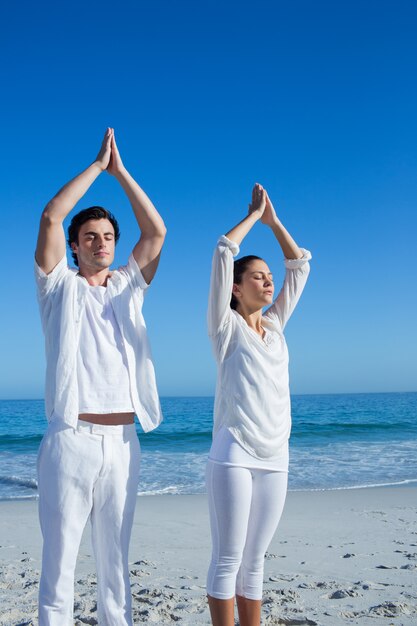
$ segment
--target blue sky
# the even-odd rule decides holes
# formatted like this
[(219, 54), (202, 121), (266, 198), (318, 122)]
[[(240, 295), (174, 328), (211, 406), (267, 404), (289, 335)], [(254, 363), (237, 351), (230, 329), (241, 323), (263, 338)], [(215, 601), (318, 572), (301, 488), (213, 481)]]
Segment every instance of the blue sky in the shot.
[[(3, 237), (0, 249), (4, 286), (0, 318), (1, 335), (0, 398), (42, 397), (44, 369), (43, 344), (33, 283), (32, 260), (41, 209), (58, 188), (95, 158), (105, 127), (114, 125), (124, 163), (153, 200), (165, 220), (169, 231), (158, 274), (146, 298), (145, 311), (162, 395), (212, 395), (216, 371), (206, 335), (205, 316), (212, 249), (218, 237), (244, 216), (255, 180), (266, 186), (281, 218), (299, 244), (313, 251), (311, 279), (286, 332), (290, 350), (292, 393), (315, 393), (417, 390), (417, 274), (415, 261), (417, 176), (417, 5), (412, 1), (286, 2), (156, 2), (78, 3), (19, 2), (2, 6), (0, 18), (3, 96), (1, 100), (2, 138), (0, 201)], [(78, 207), (101, 204), (115, 211), (123, 234), (117, 250), (117, 262), (123, 264), (138, 235), (129, 205), (114, 179), (104, 173)], [(269, 231), (258, 224), (242, 245), (242, 252), (259, 254), (267, 260), (279, 282), (282, 275), (282, 255)]]

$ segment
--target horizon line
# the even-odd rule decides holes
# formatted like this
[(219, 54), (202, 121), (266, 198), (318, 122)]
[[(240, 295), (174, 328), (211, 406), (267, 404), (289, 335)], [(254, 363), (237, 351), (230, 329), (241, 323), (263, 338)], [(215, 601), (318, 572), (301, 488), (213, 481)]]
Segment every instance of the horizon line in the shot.
[[(290, 397), (305, 396), (325, 396), (348, 395), (375, 395), (398, 394), (413, 394), (417, 393), (417, 390), (408, 390), (406, 391), (372, 391), (350, 392), (334, 392), (312, 393), (291, 393)], [(203, 394), (177, 395), (159, 395), (159, 399), (178, 398), (215, 398), (214, 394), (208, 395)], [(16, 397), (0, 397), (0, 401), (44, 401), (44, 398)]]

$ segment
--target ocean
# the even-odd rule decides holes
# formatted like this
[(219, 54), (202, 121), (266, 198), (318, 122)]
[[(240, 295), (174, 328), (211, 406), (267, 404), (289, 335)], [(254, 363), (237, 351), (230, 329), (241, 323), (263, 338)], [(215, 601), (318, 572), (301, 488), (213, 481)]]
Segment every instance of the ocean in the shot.
[[(289, 490), (323, 490), (417, 483), (417, 393), (381, 393), (373, 394), (292, 395), (292, 411), (293, 425), (290, 443), (290, 463)], [(139, 495), (172, 494), (196, 494), (205, 492), (204, 478), (206, 461), (210, 445), (213, 403), (213, 397), (166, 397), (161, 400), (165, 420), (158, 429), (148, 434), (142, 433), (137, 425), (142, 451), (142, 459)], [(37, 450), (46, 426), (43, 400), (0, 400), (0, 499), (37, 498), (36, 465)]]

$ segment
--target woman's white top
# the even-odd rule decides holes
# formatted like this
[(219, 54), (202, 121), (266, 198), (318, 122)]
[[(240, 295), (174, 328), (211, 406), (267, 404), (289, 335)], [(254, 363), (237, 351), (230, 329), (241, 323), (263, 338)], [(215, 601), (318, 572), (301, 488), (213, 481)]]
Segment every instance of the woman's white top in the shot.
[(80, 333), (79, 348), (77, 352), (77, 368), (79, 399), (79, 413), (114, 413), (135, 412), (132, 403), (127, 359), (123, 339), (113, 311), (107, 288), (102, 286), (89, 286), (86, 296), (84, 313), (80, 321)]
[(226, 426), (222, 426), (219, 431), (215, 434), (209, 454), (209, 460), (215, 463), (227, 466), (274, 471), (288, 472), (289, 458), (289, 452), (288, 439), (279, 450), (276, 458), (263, 460), (255, 457), (247, 452), (232, 434)]
[(279, 459), (289, 438), (291, 427), (290, 398), (288, 372), (288, 353), (283, 330), (301, 295), (309, 273), (310, 252), (301, 248), (303, 255), (302, 259), (285, 260), (286, 273), (283, 286), (275, 301), (267, 310), (261, 320), (265, 333), (263, 339), (249, 326), (240, 314), (230, 308), (233, 279), (234, 258), (239, 252), (239, 246), (222, 235), (219, 241), (213, 258), (208, 315), (208, 327), (213, 349), (218, 366), (218, 373), (215, 399), (213, 436), (224, 426), (248, 453), (257, 459), (273, 461)]

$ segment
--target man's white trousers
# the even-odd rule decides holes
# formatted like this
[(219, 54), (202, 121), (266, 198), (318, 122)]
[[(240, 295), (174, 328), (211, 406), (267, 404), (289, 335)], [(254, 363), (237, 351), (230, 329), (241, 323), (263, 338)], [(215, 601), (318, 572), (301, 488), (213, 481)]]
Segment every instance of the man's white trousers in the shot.
[(140, 461), (140, 447), (134, 424), (122, 426), (102, 426), (79, 421), (75, 429), (61, 422), (51, 422), (41, 444), (38, 457), (39, 514), (43, 540), (42, 570), (39, 597), (39, 626), (73, 626), (74, 580), (75, 565), (83, 530), (90, 516), (92, 526), (92, 538), (97, 570), (98, 596), (98, 623), (102, 626), (132, 626), (131, 603), (128, 563), (128, 551), (136, 500)]

